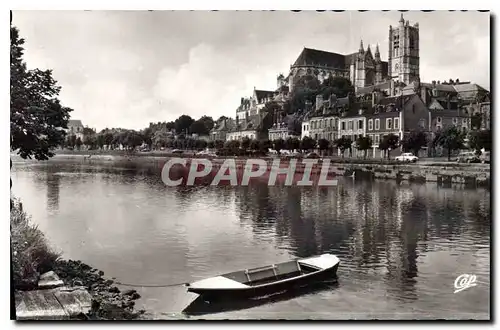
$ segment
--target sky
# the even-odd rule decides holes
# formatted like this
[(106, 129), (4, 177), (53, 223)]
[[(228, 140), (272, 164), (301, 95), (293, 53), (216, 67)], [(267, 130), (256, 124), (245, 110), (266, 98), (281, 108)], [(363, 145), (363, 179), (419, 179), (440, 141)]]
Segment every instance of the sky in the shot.
[[(214, 12), (188, 11), (13, 11), (13, 24), (19, 28), (21, 36), (26, 40), (24, 58), (29, 68), (52, 69), (54, 77), (62, 87), (60, 98), (64, 105), (73, 108), (72, 119), (81, 119), (83, 124), (98, 130), (114, 127), (141, 129), (153, 122), (174, 120), (184, 113), (196, 119), (206, 114), (216, 119), (221, 115), (234, 116), (241, 97), (249, 97), (254, 89), (275, 90), (278, 73), (287, 75), (291, 65), (305, 47), (346, 54), (358, 51), (361, 38), (365, 47), (379, 43), (382, 60), (387, 61), (389, 26), (397, 26), (401, 13), (396, 11), (300, 12), (220, 11)], [(429, 12), (411, 11), (403, 14), (412, 26), (417, 21), (420, 27), (420, 71), (421, 81), (457, 79), (474, 82), (490, 90), (490, 13), (470, 12)]]

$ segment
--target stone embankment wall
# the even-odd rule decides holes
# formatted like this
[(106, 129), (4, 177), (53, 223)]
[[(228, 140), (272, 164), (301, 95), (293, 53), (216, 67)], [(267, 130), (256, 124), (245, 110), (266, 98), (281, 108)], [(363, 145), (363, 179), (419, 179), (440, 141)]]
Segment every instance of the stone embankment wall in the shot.
[[(412, 164), (400, 164), (393, 162), (376, 163), (372, 160), (348, 160), (330, 159), (329, 175), (340, 176), (350, 176), (354, 174), (355, 178), (360, 180), (387, 179), (422, 183), (427, 182), (434, 182), (439, 185), (461, 184), (468, 187), (481, 187), (490, 188), (491, 183), (490, 164), (468, 164), (440, 161), (424, 161)], [(161, 157), (143, 156), (139, 157), (129, 156), (94, 155), (90, 157), (83, 155), (57, 155), (48, 162), (75, 162), (92, 165), (100, 165), (142, 167), (155, 168), (160, 173), (163, 166), (170, 157)], [(235, 158), (236, 169), (242, 170), (246, 164), (247, 158)], [(213, 170), (217, 170), (220, 165), (226, 158), (212, 158)], [(313, 168), (312, 174), (318, 174), (322, 166), (321, 159)], [(296, 173), (302, 173), (305, 165), (298, 159)], [(280, 167), (287, 167), (290, 160), (280, 159)], [(273, 158), (263, 158), (267, 162), (269, 171), (273, 163)], [(193, 158), (185, 157), (188, 162)]]

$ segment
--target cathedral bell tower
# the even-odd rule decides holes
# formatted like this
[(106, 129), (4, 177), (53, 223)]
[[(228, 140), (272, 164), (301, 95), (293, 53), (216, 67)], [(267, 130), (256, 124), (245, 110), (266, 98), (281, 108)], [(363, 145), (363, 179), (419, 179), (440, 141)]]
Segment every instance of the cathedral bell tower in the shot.
[(398, 27), (389, 26), (389, 45), (388, 68), (388, 75), (390, 79), (401, 82), (407, 85), (416, 80), (419, 79), (419, 27), (418, 23), (410, 27), (409, 20), (405, 21), (402, 13), (401, 16)]

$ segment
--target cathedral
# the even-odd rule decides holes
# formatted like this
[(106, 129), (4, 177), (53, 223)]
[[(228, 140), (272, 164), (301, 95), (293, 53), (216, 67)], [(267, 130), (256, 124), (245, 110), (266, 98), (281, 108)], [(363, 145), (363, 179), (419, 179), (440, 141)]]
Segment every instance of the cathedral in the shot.
[(331, 76), (337, 76), (344, 77), (350, 80), (355, 88), (357, 94), (369, 92), (376, 88), (383, 90), (389, 90), (388, 86), (396, 82), (404, 86), (419, 80), (419, 27), (417, 22), (412, 27), (402, 14), (397, 27), (389, 26), (389, 44), (388, 61), (382, 61), (378, 45), (373, 53), (369, 46), (365, 49), (361, 40), (358, 52), (345, 55), (308, 48), (304, 48), (290, 69), (288, 79), (282, 76), (278, 77), (278, 87), (288, 85), (290, 93), (293, 89), (295, 81), (302, 76), (309, 75), (315, 75), (320, 82)]

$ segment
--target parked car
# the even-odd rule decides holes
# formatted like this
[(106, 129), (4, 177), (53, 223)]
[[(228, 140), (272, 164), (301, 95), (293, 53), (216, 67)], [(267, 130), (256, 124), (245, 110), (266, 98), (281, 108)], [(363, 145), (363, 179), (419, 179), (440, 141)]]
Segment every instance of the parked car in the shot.
[(490, 162), (490, 151), (486, 151), (482, 153), (479, 158), (481, 162), (482, 163), (484, 164), (485, 163), (489, 164)]
[(312, 152), (308, 154), (307, 153), (306, 158), (311, 158), (315, 159), (320, 158), (318, 154), (314, 152)]
[(399, 162), (417, 162), (419, 158), (411, 153), (404, 153), (399, 156), (395, 157), (395, 160)]
[(463, 151), (465, 152), (460, 152), (458, 156), (457, 157), (457, 162), (461, 163), (465, 162), (466, 163), (477, 163), (481, 161), (474, 151)]

